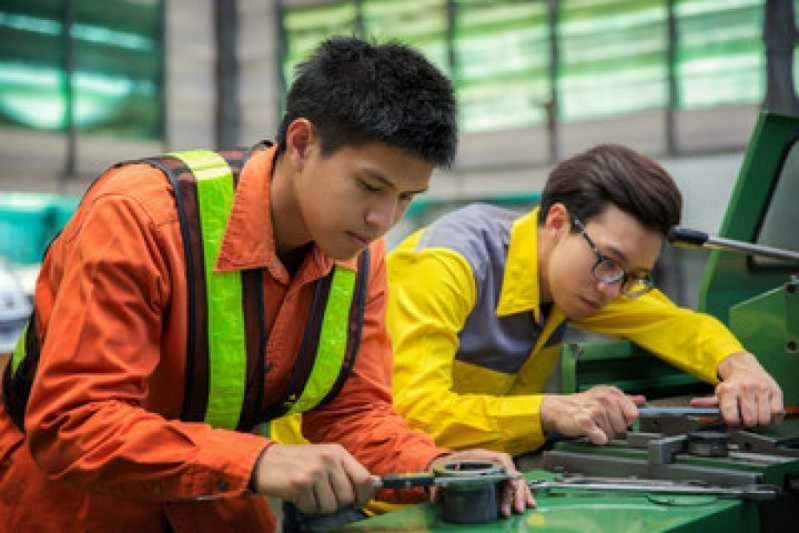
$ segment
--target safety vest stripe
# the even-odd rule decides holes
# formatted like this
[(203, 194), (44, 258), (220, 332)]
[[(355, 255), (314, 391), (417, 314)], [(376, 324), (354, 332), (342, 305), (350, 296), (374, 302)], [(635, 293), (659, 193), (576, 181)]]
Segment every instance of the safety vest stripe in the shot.
[(207, 309), (209, 365), (208, 372), (208, 403), (204, 420), (214, 427), (235, 429), (239, 421), (246, 383), (246, 347), (242, 299), (241, 277), (239, 272), (214, 273), (214, 269), (233, 201), (234, 192), (232, 171), (226, 161), (216, 152), (197, 150), (168, 154), (181, 160), (190, 168), (196, 179), (199, 216), (202, 233)]
[(30, 326), (30, 321), (27, 321), (24, 327), (13, 352), (11, 362), (11, 368), (13, 373), (16, 373), (19, 365), (26, 356), (26, 342), (28, 330)]
[(344, 359), (347, 351), (350, 307), (352, 303), (355, 286), (356, 272), (339, 266), (335, 267), (322, 323), (320, 336), (315, 360), (308, 380), (299, 398), (289, 411), (293, 413), (305, 411), (313, 408), (322, 401), (334, 385), (342, 368)]

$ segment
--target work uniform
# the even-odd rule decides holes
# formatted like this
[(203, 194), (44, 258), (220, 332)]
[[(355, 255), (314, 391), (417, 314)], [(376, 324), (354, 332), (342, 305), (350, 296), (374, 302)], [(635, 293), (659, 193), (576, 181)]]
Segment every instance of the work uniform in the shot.
[[(25, 434), (15, 425), (4, 407), (0, 407), (0, 531), (271, 531), (275, 522), (265, 498), (252, 493), (248, 487), (255, 462), (271, 439), (254, 434), (217, 428), (205, 423), (182, 421), (188, 323), (186, 266), (179, 218), (172, 187), (161, 171), (148, 164), (129, 164), (109, 170), (89, 189), (77, 212), (46, 255), (36, 287), (36, 332), (41, 355), (25, 416)], [(335, 267), (357, 269), (357, 260), (337, 263), (314, 246), (292, 277), (276, 255), (269, 191), (275, 148), (253, 154), (241, 172), (219, 252), (214, 261), (214, 272), (261, 272), (263, 280), (263, 319), (266, 338), (262, 411), (280, 401), (291, 377), (318, 281)], [(305, 413), (305, 434), (314, 442), (339, 442), (373, 473), (421, 470), (443, 452), (429, 438), (412, 431), (392, 407), (390, 385), (391, 354), (384, 323), (386, 292), (384, 242), (372, 244), (360, 345), (352, 372), (338, 394), (329, 402)], [(417, 500), (423, 493), (404, 492), (396, 497)]]
[[(418, 429), (433, 436), (438, 444), (455, 449), (481, 447), (517, 455), (539, 448), (545, 440), (540, 415), (543, 389), (556, 363), (566, 322), (561, 309), (540, 300), (537, 240), (538, 208), (521, 217), (515, 212), (476, 203), (442, 217), (426, 229), (414, 233), (388, 255), (389, 297), (387, 319), (394, 351), (394, 399), (396, 408)], [(576, 327), (631, 340), (672, 364), (708, 382), (717, 383), (716, 367), (723, 358), (744, 349), (726, 328), (713, 317), (677, 307), (655, 289), (637, 300), (621, 296), (592, 316), (570, 323)]]

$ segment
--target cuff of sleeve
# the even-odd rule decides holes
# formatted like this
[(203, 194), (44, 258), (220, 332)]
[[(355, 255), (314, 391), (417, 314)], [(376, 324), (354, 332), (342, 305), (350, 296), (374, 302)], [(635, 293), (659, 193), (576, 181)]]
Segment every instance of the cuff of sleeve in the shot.
[(499, 410), (494, 415), (494, 419), (497, 423), (497, 430), (501, 436), (501, 440), (505, 452), (514, 456), (532, 451), (542, 446), (546, 440), (541, 423), (540, 410), (544, 395), (536, 394), (504, 397), (497, 405)]
[(210, 430), (201, 446), (194, 463), (193, 473), (187, 487), (193, 498), (206, 499), (214, 499), (240, 496), (250, 491), (250, 482), (256, 462), (265, 449), (272, 441), (261, 436), (225, 430)]

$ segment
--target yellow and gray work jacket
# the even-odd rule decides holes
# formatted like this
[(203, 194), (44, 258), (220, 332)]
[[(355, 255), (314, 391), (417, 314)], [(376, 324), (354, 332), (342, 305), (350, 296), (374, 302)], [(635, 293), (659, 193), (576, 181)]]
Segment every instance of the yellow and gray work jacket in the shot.
[[(357, 272), (336, 266), (328, 276), (317, 281), (312, 305), (298, 356), (284, 397), (272, 406), (263, 406), (264, 368), (267, 339), (264, 322), (262, 273), (258, 270), (218, 273), (213, 270), (228, 220), (239, 175), (249, 155), (249, 151), (236, 150), (221, 152), (196, 150), (173, 153), (140, 161), (162, 170), (174, 190), (183, 243), (188, 292), (187, 304), (188, 330), (184, 400), (180, 420), (205, 423), (217, 428), (251, 431), (258, 423), (292, 413), (303, 412), (330, 401), (342, 387), (353, 367), (360, 342), (368, 277), (369, 253), (367, 248), (361, 255)], [(24, 414), (39, 362), (39, 348), (32, 319), (26, 327), (3, 377), (3, 398), (7, 410), (18, 427), (24, 431)]]
[[(488, 205), (475, 204), (449, 214), (407, 238), (388, 257), (389, 298), (387, 316), (394, 354), (393, 390), (396, 408), (416, 428), (434, 437), (438, 445), (455, 449), (482, 447), (518, 455), (538, 448), (545, 440), (540, 421), (541, 394), (557, 360), (566, 319), (559, 308), (540, 302), (537, 242), (538, 209), (520, 217), (517, 213)], [(620, 296), (596, 314), (571, 324), (586, 329), (631, 340), (666, 360), (708, 382), (715, 383), (718, 362), (743, 348), (727, 329), (713, 317), (677, 307), (660, 292), (655, 290), (636, 300)]]

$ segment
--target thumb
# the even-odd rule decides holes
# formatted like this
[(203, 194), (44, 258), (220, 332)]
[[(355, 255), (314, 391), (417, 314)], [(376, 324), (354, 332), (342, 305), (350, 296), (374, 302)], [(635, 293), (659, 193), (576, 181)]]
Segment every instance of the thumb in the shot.
[(690, 405), (694, 407), (707, 407), (716, 406), (720, 403), (716, 396), (707, 396), (703, 397), (694, 398), (690, 400)]
[(643, 406), (646, 402), (646, 397), (642, 395), (631, 395), (630, 398), (635, 404), (637, 406)]

